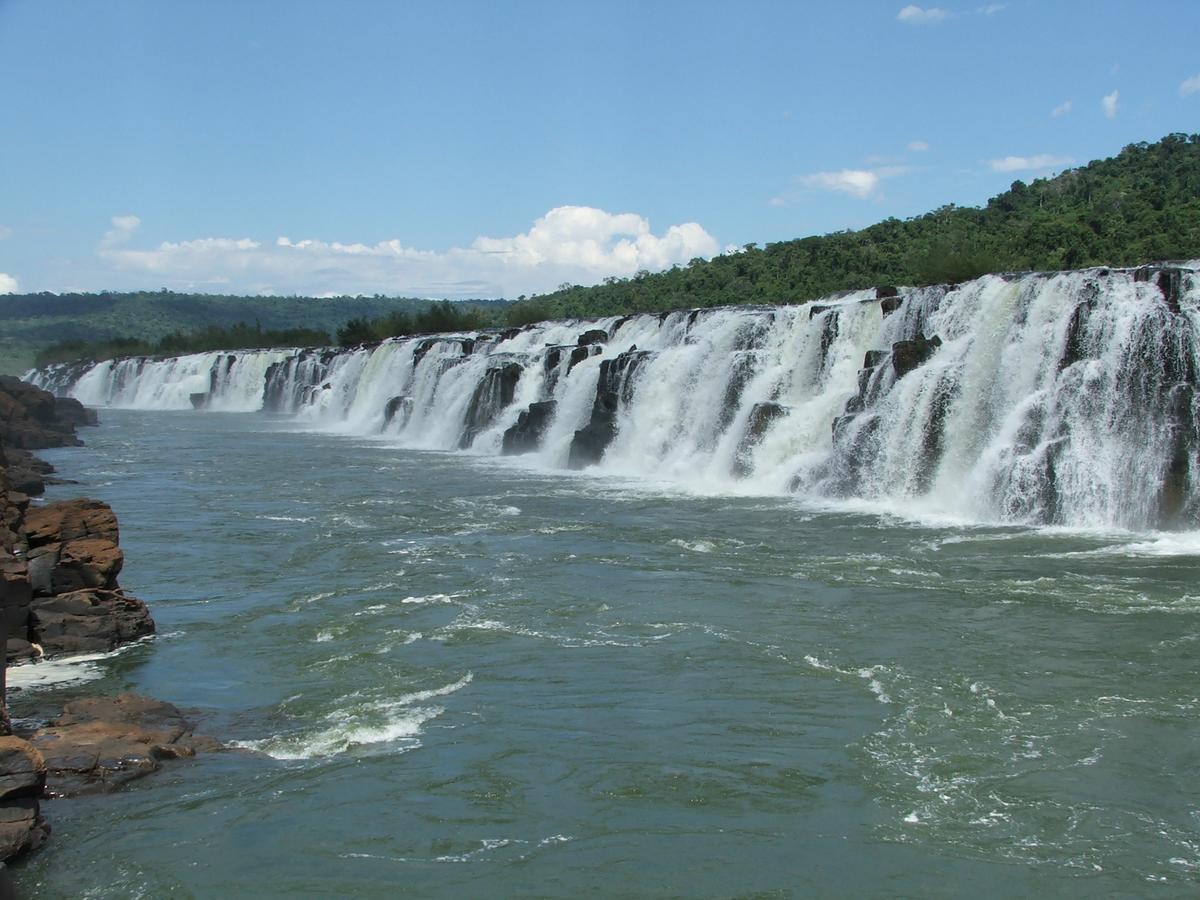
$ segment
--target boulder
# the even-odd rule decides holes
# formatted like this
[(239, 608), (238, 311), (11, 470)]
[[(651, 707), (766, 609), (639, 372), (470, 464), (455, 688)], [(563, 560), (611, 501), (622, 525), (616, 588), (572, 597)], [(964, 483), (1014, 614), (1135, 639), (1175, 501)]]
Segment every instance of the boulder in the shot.
[(115, 544), (119, 543), (119, 531), (116, 517), (111, 508), (103, 502), (87, 498), (77, 498), (30, 509), (25, 516), (24, 529), (31, 548), (52, 543), (60, 543), (83, 538), (100, 538)]
[(897, 380), (925, 362), (936, 350), (943, 343), (937, 335), (930, 339), (920, 336), (914, 339), (896, 342), (892, 347), (892, 362)]
[(5, 802), (11, 799), (25, 796), (38, 797), (42, 793), (46, 776), (46, 764), (41, 754), (30, 742), (12, 735), (0, 737), (0, 802)]
[(577, 346), (584, 347), (592, 345), (605, 343), (608, 339), (608, 332), (602, 329), (591, 329), (584, 332), (577, 340)]
[(504, 433), (501, 452), (505, 455), (513, 455), (536, 451), (540, 445), (544, 432), (553, 418), (556, 408), (556, 401), (550, 400), (533, 403), (519, 415), (517, 422)]
[(9, 860), (19, 855), (39, 848), (44, 845), (50, 834), (50, 828), (41, 815), (37, 798), (31, 797), (24, 797), (0, 805), (0, 859)]
[(142, 601), (115, 590), (83, 589), (48, 597), (35, 597), (29, 607), (29, 638), (40, 645), (46, 654), (109, 651), (122, 643), (153, 634), (155, 626), (148, 609)]
[(122, 694), (117, 696), (88, 698), (69, 703), (58, 718), (32, 735), (31, 741), (44, 758), (46, 769), (46, 795), (56, 797), (110, 791), (159, 769), (162, 760), (190, 758), (198, 751), (221, 750), (223, 745), (211, 738), (194, 735), (194, 725), (172, 704), (132, 694)]
[(52, 394), (11, 376), (0, 376), (0, 442), (9, 447), (32, 449), (78, 445), (82, 443), (74, 434), (74, 422), (60, 416), (57, 401)]
[(81, 402), (74, 398), (66, 397), (55, 397), (55, 411), (58, 418), (63, 421), (68, 422), (77, 427), (98, 426), (98, 416), (95, 410), (84, 406)]

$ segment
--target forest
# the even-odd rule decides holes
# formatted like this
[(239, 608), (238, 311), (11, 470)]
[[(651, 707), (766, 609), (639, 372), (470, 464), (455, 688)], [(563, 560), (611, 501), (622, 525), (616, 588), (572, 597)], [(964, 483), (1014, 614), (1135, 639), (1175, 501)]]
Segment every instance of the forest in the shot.
[[(137, 354), (160, 355), (223, 348), (326, 343), (331, 333), (343, 347), (409, 334), (515, 326), (552, 318), (586, 317), (722, 305), (802, 303), (841, 290), (905, 284), (956, 283), (990, 272), (1067, 269), (1094, 266), (1130, 266), (1152, 261), (1200, 258), (1200, 134), (1171, 134), (1156, 142), (1129, 145), (1116, 156), (1027, 183), (1018, 180), (981, 208), (949, 205), (908, 220), (890, 218), (863, 229), (757, 245), (653, 274), (643, 271), (628, 278), (611, 277), (595, 286), (565, 285), (553, 292), (520, 299), (449, 302), (412, 298), (274, 298), (176, 294), (14, 295), (0, 299), (0, 340), (18, 338), (43, 346), (38, 362)], [(50, 334), (67, 339), (46, 348)]]

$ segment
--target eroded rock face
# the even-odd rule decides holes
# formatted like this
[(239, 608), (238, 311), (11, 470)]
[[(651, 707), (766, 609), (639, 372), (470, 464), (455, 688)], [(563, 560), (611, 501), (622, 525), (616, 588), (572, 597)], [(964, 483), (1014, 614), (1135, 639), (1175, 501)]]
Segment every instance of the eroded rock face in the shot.
[(0, 859), (7, 861), (23, 853), (40, 848), (49, 837), (50, 829), (40, 813), (38, 798), (44, 793), (47, 771), (44, 759), (41, 754), (30, 742), (14, 736), (0, 737)]
[(90, 424), (89, 417), (77, 401), (59, 401), (50, 393), (11, 376), (0, 376), (0, 443), (7, 447), (31, 449), (78, 445), (82, 443), (74, 434), (75, 424)]
[(554, 400), (534, 402), (519, 415), (517, 422), (504, 433), (502, 441), (502, 454), (513, 455), (536, 451), (539, 447), (546, 429), (553, 418), (557, 404)]
[(115, 649), (118, 645), (153, 634), (155, 625), (147, 607), (142, 601), (114, 590), (85, 589), (32, 600), (30, 607), (29, 634), (47, 655), (59, 653), (101, 652)]
[(31, 742), (44, 759), (46, 796), (61, 797), (110, 791), (159, 769), (163, 760), (189, 758), (199, 752), (224, 749), (217, 740), (193, 734), (194, 725), (172, 704), (133, 694), (122, 694), (117, 696), (81, 699), (68, 704), (58, 718), (32, 735)]

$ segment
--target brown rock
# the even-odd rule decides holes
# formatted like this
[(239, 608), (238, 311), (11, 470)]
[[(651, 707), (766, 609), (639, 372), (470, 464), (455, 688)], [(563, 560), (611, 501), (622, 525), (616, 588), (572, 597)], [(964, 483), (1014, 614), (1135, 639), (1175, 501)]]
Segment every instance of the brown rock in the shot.
[(45, 843), (50, 833), (50, 828), (41, 816), (37, 800), (31, 796), (0, 804), (0, 859), (8, 860), (22, 853), (37, 849)]
[(103, 502), (87, 498), (76, 498), (29, 509), (25, 515), (24, 529), (31, 548), (54, 542), (62, 542), (84, 538), (102, 538), (114, 544), (119, 544), (119, 531), (116, 518), (111, 508)]
[(222, 749), (221, 744), (210, 738), (193, 735), (193, 726), (173, 704), (131, 694), (124, 694), (114, 697), (88, 698), (70, 703), (51, 725), (36, 732), (31, 740), (44, 757), (47, 769), (46, 793), (55, 797), (110, 791), (157, 770), (162, 760), (192, 757), (196, 752)]
[(42, 755), (30, 742), (14, 736), (0, 737), (0, 802), (23, 796), (39, 797), (43, 790), (46, 774), (46, 766)]
[(29, 634), (32, 641), (40, 644), (47, 655), (64, 652), (94, 652), (111, 650), (119, 644), (152, 634), (155, 626), (148, 609), (144, 603), (119, 591), (84, 589), (42, 598), (34, 598), (29, 608)]

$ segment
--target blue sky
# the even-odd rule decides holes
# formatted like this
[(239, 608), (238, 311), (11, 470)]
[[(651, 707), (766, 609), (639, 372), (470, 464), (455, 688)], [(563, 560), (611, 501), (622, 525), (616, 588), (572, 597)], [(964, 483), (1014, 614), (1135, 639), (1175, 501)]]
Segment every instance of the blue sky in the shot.
[(198, 289), (203, 291), (509, 296), (666, 266), (752, 242), (765, 243), (919, 214), (946, 203), (979, 205), (1012, 183), (1113, 154), (1129, 143), (1200, 130), (1200, 3), (1019, 0), (1007, 3), (626, 2), (174, 2), (0, 0), (0, 290)]

